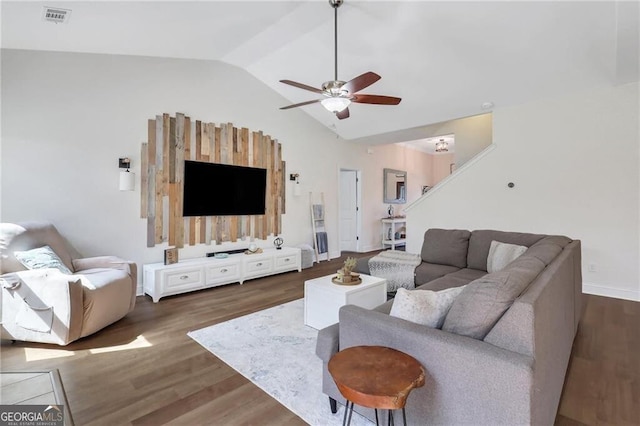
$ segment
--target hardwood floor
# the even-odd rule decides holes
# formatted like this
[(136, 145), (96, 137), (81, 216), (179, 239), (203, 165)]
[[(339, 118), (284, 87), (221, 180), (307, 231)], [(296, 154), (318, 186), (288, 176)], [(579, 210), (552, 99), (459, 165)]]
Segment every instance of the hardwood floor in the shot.
[[(303, 271), (284, 274), (162, 299), (158, 304), (153, 304), (149, 297), (139, 297), (135, 310), (123, 319), (98, 333), (64, 347), (22, 342), (2, 342), (0, 365), (3, 371), (37, 371), (59, 369), (75, 423), (79, 425), (201, 425), (304, 425), (303, 421), (188, 337), (187, 332), (303, 297), (303, 280), (336, 272), (344, 258), (323, 262)], [(574, 348), (556, 423), (560, 425), (640, 424), (640, 303), (585, 295), (585, 309)]]

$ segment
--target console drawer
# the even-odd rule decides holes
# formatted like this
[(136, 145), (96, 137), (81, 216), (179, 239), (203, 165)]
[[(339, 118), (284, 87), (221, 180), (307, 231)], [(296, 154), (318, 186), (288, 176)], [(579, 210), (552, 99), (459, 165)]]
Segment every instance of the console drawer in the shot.
[(295, 254), (291, 254), (287, 255), (280, 255), (275, 258), (275, 265), (274, 269), (277, 271), (281, 271), (294, 270), (298, 269), (298, 261), (299, 255)]
[(245, 262), (245, 275), (249, 276), (263, 274), (263, 273), (271, 271), (273, 263), (271, 258), (263, 258), (259, 259), (251, 260)]
[(199, 287), (204, 284), (202, 268), (195, 268), (193, 269), (184, 269), (163, 271), (161, 282), (163, 283), (164, 291), (173, 291)]
[(219, 283), (231, 283), (239, 280), (241, 275), (240, 272), (240, 263), (223, 263), (223, 264), (207, 266), (206, 269), (206, 283), (207, 285)]

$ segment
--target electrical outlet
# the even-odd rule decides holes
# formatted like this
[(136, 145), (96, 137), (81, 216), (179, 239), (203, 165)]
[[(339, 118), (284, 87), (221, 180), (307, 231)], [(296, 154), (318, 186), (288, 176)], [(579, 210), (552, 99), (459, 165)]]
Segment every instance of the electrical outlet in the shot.
[(588, 265), (588, 271), (591, 272), (597, 272), (597, 268), (596, 264), (591, 263), (591, 264)]

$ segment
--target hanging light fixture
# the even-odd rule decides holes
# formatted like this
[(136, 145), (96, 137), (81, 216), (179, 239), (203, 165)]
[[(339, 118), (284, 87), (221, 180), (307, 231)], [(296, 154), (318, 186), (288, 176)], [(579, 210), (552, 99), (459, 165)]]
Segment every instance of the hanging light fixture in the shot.
[(322, 100), (321, 103), (328, 111), (335, 113), (341, 112), (349, 106), (351, 102), (348, 98), (342, 97), (329, 97)]
[(448, 141), (447, 143), (444, 139), (440, 139), (435, 145), (435, 152), (448, 152)]

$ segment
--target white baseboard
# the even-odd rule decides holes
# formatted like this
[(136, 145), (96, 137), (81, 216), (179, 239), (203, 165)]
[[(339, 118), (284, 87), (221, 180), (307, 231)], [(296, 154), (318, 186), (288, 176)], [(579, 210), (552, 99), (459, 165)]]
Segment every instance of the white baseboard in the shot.
[(142, 283), (137, 285), (136, 296), (143, 296), (144, 294)]
[(628, 290), (610, 287), (599, 285), (583, 282), (583, 292), (587, 294), (622, 299), (634, 301), (640, 301), (640, 290)]

